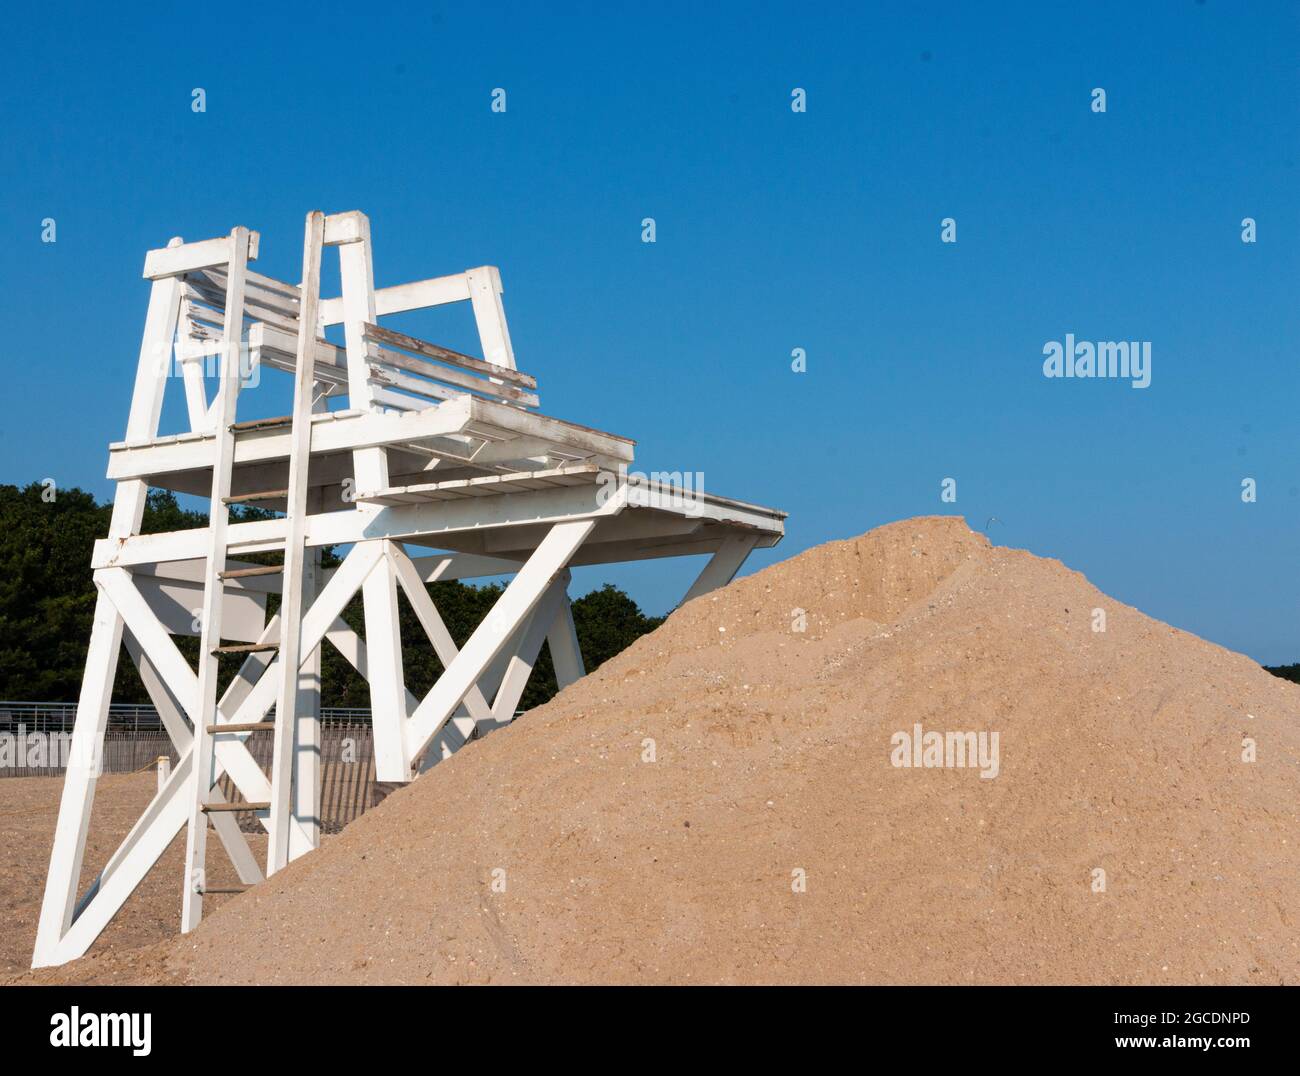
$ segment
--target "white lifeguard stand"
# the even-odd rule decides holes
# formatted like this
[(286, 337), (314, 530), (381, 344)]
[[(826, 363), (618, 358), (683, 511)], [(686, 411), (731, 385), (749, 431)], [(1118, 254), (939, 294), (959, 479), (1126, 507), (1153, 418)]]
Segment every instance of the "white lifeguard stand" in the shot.
[[(247, 887), (319, 844), (320, 647), (328, 639), (366, 679), (370, 688), (376, 780), (404, 783), (458, 749), (474, 733), (510, 722), (543, 642), (548, 643), (561, 688), (585, 674), (566, 591), (570, 566), (697, 554), (710, 555), (686, 600), (728, 583), (753, 548), (773, 545), (782, 538), (784, 513), (629, 474), (633, 441), (538, 413), (537, 381), (516, 368), (495, 266), (375, 289), (369, 223), (360, 211), (333, 215), (308, 215), (300, 286), (253, 273), (259, 233), (237, 227), (226, 237), (149, 251), (143, 273), (152, 286), (125, 440), (110, 446), (108, 476), (117, 483), (109, 536), (96, 543), (92, 565), (98, 597), (32, 966), (58, 965), (84, 954), (183, 826), (188, 828), (181, 931), (194, 929), (202, 914), (209, 824)], [(122, 646), (133, 660), (181, 759), (135, 825), (81, 897), (80, 877), (112, 687)], [(484, 358), (466, 356), (378, 325), (385, 315), (463, 301), (471, 303)], [(458, 651), (426, 587), (429, 581), (513, 576), (491, 612)], [(404, 687), (398, 589), (404, 593), (445, 670), (422, 700)], [(139, 533), (149, 487), (210, 497), (209, 527), (159, 534)], [(236, 421), (242, 382), (259, 367), (293, 374), (293, 414), (277, 419)], [(184, 385), (190, 429), (178, 435), (159, 435), (164, 390), (176, 368)], [(264, 871), (235, 820), (237, 811), (252, 812), (269, 834)], [(341, 296), (321, 300), (320, 271), (324, 247), (339, 248)], [(245, 743), (262, 729), (274, 735), (271, 774), (264, 773)], [(364, 641), (339, 615), (358, 590), (364, 598)], [(218, 662), (222, 654), (242, 655), (240, 671), (218, 695)], [(235, 504), (257, 504), (280, 516), (252, 522), (229, 518)], [(200, 635), (198, 670), (183, 657), (172, 636)], [(321, 571), (322, 546), (348, 548), (336, 570)], [(220, 387), (209, 403), (202, 367), (219, 361)], [(239, 555), (282, 551), (282, 565), (251, 564)], [(344, 346), (325, 340), (326, 327), (342, 324)], [(243, 797), (227, 800), (218, 781), (224, 774)], [(267, 597), (280, 593), (280, 611), (267, 619)]]

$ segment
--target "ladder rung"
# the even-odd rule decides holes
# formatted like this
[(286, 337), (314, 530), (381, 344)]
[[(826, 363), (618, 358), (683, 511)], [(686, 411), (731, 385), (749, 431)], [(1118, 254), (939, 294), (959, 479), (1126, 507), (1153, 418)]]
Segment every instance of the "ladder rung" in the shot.
[(239, 432), (292, 424), (292, 415), (281, 416), (234, 423), (228, 428), (232, 432)]
[(270, 810), (270, 802), (249, 802), (247, 803), (213, 803), (203, 805), (202, 809), (203, 813), (215, 813)]
[(247, 644), (234, 644), (217, 647), (210, 652), (215, 655), (228, 654), (246, 654), (278, 650), (278, 644), (272, 643), (251, 643)]
[(237, 894), (245, 892), (252, 887), (249, 886), (237, 886), (233, 887), (206, 887), (196, 891), (201, 895), (230, 894)]
[(271, 565), (222, 571), (218, 573), (218, 578), (223, 580), (282, 574), (284, 565)]
[(288, 497), (288, 489), (270, 490), (224, 497), (222, 502), (228, 505), (263, 500), (282, 499)]
[(206, 727), (209, 733), (237, 733), (268, 730), (274, 730), (276, 723), (268, 721), (261, 722), (231, 723), (210, 725)]

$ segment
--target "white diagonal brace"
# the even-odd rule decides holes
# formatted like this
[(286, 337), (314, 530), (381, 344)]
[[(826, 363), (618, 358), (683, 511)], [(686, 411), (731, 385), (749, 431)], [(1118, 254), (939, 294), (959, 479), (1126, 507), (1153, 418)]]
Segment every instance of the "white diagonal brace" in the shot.
[(190, 805), (192, 750), (185, 752), (164, 787), (151, 802), (124, 842), (129, 848), (111, 875), (104, 874), (80, 909), (80, 913), (43, 963), (59, 964), (83, 955), (187, 821)]
[(682, 599), (682, 604), (730, 583), (758, 541), (758, 535), (740, 534), (725, 538)]
[[(165, 785), (151, 802), (78, 907), (76, 919), (57, 945), (52, 963), (62, 963), (82, 956), (125, 902), (186, 822), (188, 816), (193, 748), (184, 752)], [(262, 880), (260, 869), (253, 859), (249, 877), (240, 876), (248, 885)], [(214, 789), (214, 802), (225, 801), (219, 789)]]
[[(438, 731), (422, 756), (413, 760), (413, 770), (423, 773), (460, 750), (476, 734), (480, 735), (498, 727), (489, 707), (487, 715), (476, 720), (470, 713), (467, 705), (469, 697), (468, 692), (466, 698)], [(495, 699), (508, 668), (519, 650), (522, 639), (534, 618), (531, 613), (511, 634), (507, 642), (479, 677), (472, 691), (477, 690), (486, 699)], [(453, 651), (450, 657), (454, 658), (457, 651)], [(412, 704), (411, 713), (417, 708)]]
[[(398, 580), (444, 668), (454, 659), (458, 650), (412, 561), (399, 544), (394, 543), (391, 547), (395, 573)], [(462, 704), (439, 732), (422, 759), (412, 759), (412, 768), (423, 772), (436, 762), (453, 754), (469, 740), (478, 723), (491, 721), (491, 711), (480, 685), (476, 684), (470, 688)], [(417, 702), (408, 704), (408, 712), (415, 712)]]
[[(429, 638), (445, 670), (457, 656), (459, 652), (453, 639), (409, 556), (401, 546), (394, 543), (390, 545), (390, 554), (398, 580), (424, 630)], [(477, 722), (491, 720), (492, 710), (478, 684), (474, 684), (468, 690), (463, 701), (469, 715), (460, 731), (466, 738)]]
[[(124, 641), (127, 650), (137, 667), (142, 682), (179, 755), (184, 754), (192, 746), (192, 734), (180, 707), (148, 657), (134, 638), (128, 634)], [(251, 884), (263, 880), (263, 874), (233, 814), (223, 812), (211, 815), (211, 821), (242, 883)], [(124, 843), (101, 871), (101, 879), (114, 870), (116, 857), (128, 846)], [(224, 802), (224, 797), (219, 786), (214, 786), (210, 796), (214, 802)]]
[(509, 724), (512, 720), (550, 626), (554, 621), (568, 586), (568, 571), (556, 576), (533, 611), (523, 632), (517, 649), (510, 659), (493, 703), (492, 720), (495, 725)]
[[(335, 571), (303, 618), (301, 648), (303, 653), (309, 653), (319, 646), (328, 631), (332, 630), (336, 619), (383, 555), (379, 542), (356, 544)], [(231, 721), (242, 723), (262, 720), (275, 701), (276, 679), (265, 674), (251, 688), (229, 717)]]
[(477, 627), (464, 647), (448, 666), (407, 723), (407, 758), (416, 758), (424, 752), (438, 731), (459, 706), (471, 686), (475, 684), (518, 627), (536, 606), (556, 575), (565, 569), (567, 563), (596, 525), (595, 519), (556, 523), (507, 587), (492, 610)]
[(198, 707), (197, 682), (193, 669), (177, 647), (173, 638), (167, 631), (136, 587), (127, 569), (98, 569), (94, 574), (96, 581), (110, 598), (131, 634), (148, 657), (186, 714), (193, 721)]
[(164, 679), (137, 639), (128, 631), (124, 631), (123, 644), (136, 667), (142, 683), (152, 702), (162, 724), (178, 753), (182, 753), (189, 748), (191, 741), (191, 730), (183, 711), (183, 706), (176, 701)]
[[(335, 648), (353, 667), (363, 679), (369, 680), (369, 667), (365, 642), (356, 633), (342, 618), (338, 618), (325, 637)], [(408, 710), (414, 710), (419, 701), (409, 690), (405, 690), (405, 699)]]
[[(220, 702), (221, 720), (237, 720), (234, 716), (255, 687), (260, 682), (275, 659), (274, 653), (269, 651), (249, 653), (227, 686)], [(259, 645), (278, 642), (279, 633), (279, 614), (269, 619), (255, 642)], [(220, 745), (218, 745), (218, 760), (221, 758)]]

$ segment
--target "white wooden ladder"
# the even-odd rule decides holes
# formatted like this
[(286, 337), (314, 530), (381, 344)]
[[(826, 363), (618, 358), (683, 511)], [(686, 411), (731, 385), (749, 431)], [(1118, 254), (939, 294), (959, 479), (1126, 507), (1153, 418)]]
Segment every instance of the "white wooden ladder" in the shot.
[[(182, 911), (182, 931), (192, 931), (201, 920), (204, 894), (243, 890), (207, 886), (206, 851), (209, 816), (239, 811), (255, 811), (265, 819), (268, 831), (267, 876), (284, 867), (289, 861), (293, 811), (297, 702), (301, 661), (301, 625), (305, 578), (314, 566), (305, 544), (310, 441), (315, 379), (314, 346), (318, 316), (324, 215), (314, 211), (307, 218), (294, 384), (288, 488), (234, 496), (231, 491), (236, 441), (242, 427), (236, 422), (238, 397), (243, 376), (241, 353), (249, 234), (245, 228), (232, 232), (232, 257), (227, 269), (220, 385), (214, 405), (214, 453), (198, 673), (199, 702), (193, 732), (192, 796), (186, 843), (186, 881)], [(283, 499), (286, 512), (283, 565), (227, 570), (227, 532), (232, 504)], [(254, 655), (275, 652), (279, 657), (261, 673), (278, 676), (274, 721), (224, 722), (217, 694), (220, 657), (230, 654)], [(264, 731), (274, 732), (269, 801), (228, 803), (217, 789), (215, 738)], [(223, 645), (221, 617), (225, 579), (283, 573), (282, 603), (279, 614), (258, 642)]]

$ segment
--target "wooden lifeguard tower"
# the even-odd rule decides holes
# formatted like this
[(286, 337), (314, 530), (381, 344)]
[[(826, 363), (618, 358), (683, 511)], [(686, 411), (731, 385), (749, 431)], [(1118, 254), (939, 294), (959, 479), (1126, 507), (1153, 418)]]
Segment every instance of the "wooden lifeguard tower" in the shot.
[[(728, 583), (753, 548), (775, 545), (783, 534), (784, 513), (629, 473), (633, 441), (540, 414), (536, 380), (517, 369), (503, 308), (500, 274), (491, 266), (380, 289), (374, 287), (369, 222), (362, 212), (307, 215), (301, 285), (254, 273), (259, 234), (239, 226), (225, 237), (149, 251), (143, 275), (152, 285), (125, 439), (110, 446), (108, 475), (117, 485), (109, 534), (92, 556), (97, 603), (32, 966), (58, 965), (84, 954), (183, 826), (187, 831), (181, 931), (192, 930), (202, 917), (209, 823), (247, 887), (319, 844), (320, 648), (328, 640), (368, 680), (377, 781), (406, 782), (452, 753), (472, 735), (510, 722), (544, 641), (548, 644), (561, 688), (585, 674), (566, 591), (570, 566), (698, 554), (709, 557), (686, 600)], [(83, 893), (80, 877), (112, 687), (121, 648), (126, 647), (181, 758), (131, 831)], [(380, 326), (385, 315), (463, 301), (471, 303), (484, 357), (471, 357)], [(431, 598), (426, 582), (512, 575), (494, 608), (458, 651)], [(404, 593), (445, 670), (422, 699), (404, 687), (398, 591)], [(209, 526), (148, 536), (139, 532), (149, 487), (210, 497)], [(236, 407), (249, 373), (269, 368), (292, 374), (292, 414), (281, 418), (239, 422)], [(159, 425), (168, 380), (183, 383), (190, 430), (162, 436)], [(236, 822), (238, 812), (251, 812), (269, 834), (264, 870)], [(338, 248), (341, 295), (320, 298), (321, 262), (326, 247)], [(274, 736), (271, 773), (264, 773), (246, 745), (258, 730)], [(339, 615), (358, 590), (364, 599), (364, 641)], [(218, 659), (238, 654), (243, 666), (219, 694)], [(230, 517), (237, 504), (255, 504), (279, 515), (250, 522)], [(173, 636), (200, 636), (198, 669), (183, 657)], [(336, 570), (321, 571), (320, 548), (348, 549)], [(208, 401), (203, 364), (219, 365), (219, 389)], [(283, 553), (278, 566), (239, 560), (241, 554)], [(343, 345), (326, 341), (326, 328), (342, 325)], [(267, 597), (280, 593), (279, 611), (267, 618)], [(224, 774), (239, 794), (227, 800), (220, 781)]]

